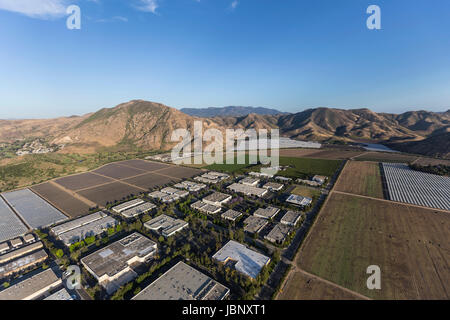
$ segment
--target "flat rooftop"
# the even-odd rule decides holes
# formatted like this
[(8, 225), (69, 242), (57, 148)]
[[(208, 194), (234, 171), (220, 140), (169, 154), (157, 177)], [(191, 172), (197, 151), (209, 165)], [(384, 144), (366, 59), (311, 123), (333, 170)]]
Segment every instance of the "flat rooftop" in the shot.
[(9, 252), (0, 256), (0, 263), (4, 263), (26, 254), (33, 251), (43, 248), (43, 245), (41, 241), (39, 241), (29, 245), (23, 246), (15, 250)]
[(263, 188), (270, 190), (281, 190), (284, 186), (283, 184), (271, 182), (266, 183), (263, 187)]
[(114, 227), (118, 224), (118, 221), (110, 216), (106, 216), (87, 224), (85, 224), (79, 227), (63, 233), (59, 234), (58, 237), (64, 244), (68, 246), (76, 242), (83, 240), (88, 237), (99, 235), (105, 231), (109, 228)]
[(48, 256), (44, 249), (42, 249), (37, 251), (18, 258), (0, 266), (0, 278), (19, 271), (23, 269), (36, 264), (47, 259)]
[(36, 274), (33, 276), (17, 283), (0, 292), (0, 300), (28, 300), (36, 298), (43, 293), (49, 288), (57, 286), (61, 283), (61, 279), (58, 278), (51, 268), (50, 268)]
[(141, 204), (145, 202), (141, 199), (133, 199), (135, 200), (128, 201), (119, 205), (113, 207), (112, 210), (116, 212), (120, 213), (123, 211)]
[(156, 205), (152, 204), (154, 203), (147, 202), (145, 202), (143, 203), (128, 209), (121, 212), (121, 215), (127, 218), (135, 217), (145, 213), (156, 208)]
[(142, 262), (157, 250), (157, 244), (151, 240), (136, 232), (128, 236), (111, 244), (106, 247), (95, 252), (81, 259), (81, 261), (97, 279), (106, 276), (110, 278), (120, 273), (136, 260)]
[(253, 216), (248, 216), (244, 221), (244, 231), (251, 233), (257, 233), (261, 231), (268, 223), (268, 220), (261, 218)]
[(229, 293), (229, 289), (201, 272), (191, 267), (183, 262), (179, 262), (174, 266), (134, 297), (133, 300), (223, 300)]
[(256, 210), (253, 214), (254, 216), (266, 219), (271, 219), (275, 217), (280, 211), (280, 209), (278, 208), (272, 207), (271, 207), (264, 208), (260, 208)]
[(9, 192), (1, 194), (3, 197), (9, 204), (22, 218), (31, 228), (35, 229), (49, 226), (68, 219), (65, 215), (30, 190), (28, 188), (16, 191)]
[(189, 181), (184, 181), (180, 183), (174, 185), (175, 188), (184, 189), (192, 192), (196, 192), (201, 190), (207, 187), (205, 184), (196, 183)]
[(287, 237), (291, 231), (292, 230), (289, 226), (282, 224), (276, 224), (272, 229), (264, 238), (272, 242), (280, 242), (280, 243), (284, 242)]
[(74, 300), (65, 288), (63, 288), (58, 291), (45, 298), (44, 300), (50, 300), (65, 301)]
[(295, 205), (305, 206), (309, 205), (312, 201), (312, 199), (307, 197), (304, 197), (299, 195), (291, 194), (287, 199), (286, 201), (290, 203), (297, 204)]
[(243, 215), (243, 213), (233, 210), (229, 209), (231, 210), (228, 210), (220, 216), (222, 217), (222, 218), (234, 221), (238, 218)]
[(298, 211), (293, 211), (289, 210), (291, 211), (287, 211), (283, 217), (281, 219), (281, 223), (290, 225), (294, 225), (298, 222), (302, 215), (302, 213)]
[(169, 216), (163, 214), (145, 223), (144, 226), (149, 229), (157, 231), (160, 230), (163, 235), (169, 236), (182, 229), (188, 226), (188, 222), (180, 219), (176, 219)]
[(235, 262), (234, 266), (236, 270), (252, 278), (256, 278), (260, 272), (262, 268), (270, 262), (270, 258), (264, 255), (252, 250), (241, 244), (235, 241), (230, 240), (227, 244), (218, 251), (213, 257), (216, 260), (223, 263), (226, 263), (231, 260), (231, 261)]
[(259, 179), (248, 177), (244, 178), (239, 181), (241, 184), (249, 185), (253, 186), (259, 183), (260, 181)]
[(4, 200), (0, 196), (0, 242), (24, 235), (28, 230), (28, 228), (9, 207)]
[(219, 192), (215, 192), (203, 198), (203, 201), (207, 201), (215, 203), (221, 203), (231, 198), (231, 195), (226, 194)]
[(252, 186), (246, 185), (239, 183), (233, 183), (233, 184), (227, 187), (229, 189), (233, 191), (238, 193), (242, 193), (246, 195), (261, 197), (265, 195), (268, 191), (267, 189)]
[(75, 229), (79, 227), (108, 216), (105, 212), (100, 211), (95, 213), (64, 223), (51, 228), (51, 232), (52, 232), (56, 235)]

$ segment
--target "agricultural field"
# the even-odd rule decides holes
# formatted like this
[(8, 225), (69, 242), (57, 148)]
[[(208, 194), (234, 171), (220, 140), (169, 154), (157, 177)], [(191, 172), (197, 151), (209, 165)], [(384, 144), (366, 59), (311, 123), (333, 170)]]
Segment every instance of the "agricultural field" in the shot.
[(113, 180), (109, 178), (89, 172), (84, 174), (73, 175), (62, 178), (55, 180), (55, 182), (67, 189), (75, 191), (103, 184), (113, 182)]
[(418, 157), (413, 155), (410, 155), (399, 153), (377, 152), (366, 152), (359, 156), (355, 157), (354, 156), (354, 160), (361, 161), (384, 162), (394, 162), (407, 163), (415, 161)]
[(133, 177), (142, 174), (146, 173), (146, 171), (126, 166), (124, 166), (119, 163), (113, 163), (104, 166), (98, 169), (93, 171), (93, 173), (97, 174), (118, 180)]
[(47, 182), (42, 184), (34, 186), (31, 189), (37, 194), (58, 209), (67, 215), (73, 218), (89, 213), (90, 206), (82, 201), (74, 197), (60, 188), (59, 188), (50, 182)]
[[(332, 193), (296, 257), (296, 266), (306, 271), (344, 287), (374, 299), (449, 299), (450, 285), (450, 275), (448, 268), (450, 257), (450, 245), (448, 241), (448, 230), (450, 230), (450, 217), (448, 212), (422, 208), (382, 200), (378, 200), (336, 193)], [(369, 290), (366, 286), (367, 276), (366, 271), (369, 265), (378, 265), (381, 269), (381, 290)], [(298, 286), (295, 282), (290, 281), (287, 285)]]
[(357, 300), (361, 298), (351, 293), (317, 278), (306, 274), (300, 270), (296, 270), (291, 272), (286, 280), (286, 284), (284, 288), (281, 289), (277, 297), (277, 300)]
[(184, 167), (173, 167), (175, 166), (163, 169), (157, 171), (157, 174), (164, 175), (180, 179), (190, 178), (203, 172), (197, 169), (196, 169)]
[(156, 188), (154, 187), (162, 186), (173, 182), (177, 182), (181, 179), (173, 178), (172, 178), (165, 176), (159, 175), (155, 173), (150, 173), (142, 175), (133, 178), (122, 180), (125, 182), (129, 184), (131, 184), (140, 188), (149, 189)]
[(319, 197), (321, 193), (319, 189), (311, 187), (300, 185), (296, 185), (294, 189), (289, 193), (293, 194), (311, 198), (313, 199)]
[(317, 159), (307, 158), (302, 158), (280, 157), (280, 166), (288, 166), (292, 167), (284, 171), (280, 171), (278, 175), (287, 177), (298, 178), (307, 178), (313, 175), (323, 175), (329, 177), (333, 175), (339, 167), (342, 161), (336, 160)]
[(348, 159), (360, 155), (364, 153), (364, 151), (350, 151), (346, 150), (324, 149), (315, 150), (309, 149), (284, 149), (280, 151), (280, 156), (287, 157), (310, 158), (320, 159), (341, 160)]
[(103, 185), (80, 191), (78, 194), (101, 206), (105, 206), (109, 202), (119, 201), (128, 196), (133, 195), (137, 195), (145, 191), (145, 190), (139, 188), (133, 187), (130, 185), (119, 182), (114, 182), (109, 184)]
[(341, 173), (334, 190), (338, 191), (355, 194), (379, 198), (383, 198), (382, 180), (378, 163), (372, 162), (348, 161), (344, 169)]

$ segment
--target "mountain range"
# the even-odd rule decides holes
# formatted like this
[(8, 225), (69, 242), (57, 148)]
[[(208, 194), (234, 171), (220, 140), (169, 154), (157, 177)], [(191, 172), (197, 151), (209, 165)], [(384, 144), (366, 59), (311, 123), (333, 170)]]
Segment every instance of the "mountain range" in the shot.
[(186, 114), (197, 117), (203, 117), (207, 118), (228, 116), (235, 117), (245, 116), (252, 113), (262, 115), (270, 115), (287, 114), (275, 109), (266, 108), (262, 107), (253, 107), (233, 106), (224, 107), (196, 108), (183, 108), (179, 110)]
[(83, 115), (44, 120), (0, 120), (0, 142), (12, 142), (20, 139), (34, 137), (43, 137), (56, 144), (66, 144), (64, 152), (94, 152), (104, 147), (128, 147), (133, 146), (150, 150), (168, 150), (175, 144), (170, 141), (172, 131), (179, 128), (185, 128), (192, 131), (195, 119), (203, 121), (204, 129), (216, 128), (222, 131), (226, 128), (245, 129), (251, 128), (260, 129), (280, 128), (280, 135), (294, 139), (327, 142), (337, 141), (352, 142), (372, 142), (388, 144), (402, 151), (449, 158), (450, 111), (439, 113), (424, 111), (412, 111), (400, 114), (376, 113), (368, 109), (359, 109), (349, 110), (326, 108), (314, 108), (291, 114), (259, 114), (253, 113), (236, 116), (231, 115), (210, 117), (201, 117), (189, 115), (179, 110), (157, 103), (140, 100), (133, 100), (111, 108), (104, 108), (96, 112)]

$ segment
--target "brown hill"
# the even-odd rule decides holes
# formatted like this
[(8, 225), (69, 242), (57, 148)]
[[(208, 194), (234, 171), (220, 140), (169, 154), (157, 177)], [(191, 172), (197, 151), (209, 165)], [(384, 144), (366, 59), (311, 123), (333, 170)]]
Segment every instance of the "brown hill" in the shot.
[[(174, 144), (170, 142), (172, 132), (179, 128), (186, 128), (192, 132), (194, 120), (202, 120), (205, 128), (217, 128), (223, 131), (227, 128), (258, 129), (279, 128), (281, 135), (297, 139), (324, 141), (330, 140), (387, 142), (394, 143), (411, 142), (410, 146), (419, 146), (421, 141), (435, 135), (444, 135), (450, 131), (450, 112), (438, 113), (423, 111), (415, 111), (399, 114), (376, 113), (368, 109), (347, 110), (324, 108), (309, 109), (295, 114), (273, 115), (265, 115), (251, 114), (239, 117), (196, 118), (162, 104), (140, 100), (134, 100), (114, 107), (101, 109), (97, 112), (79, 117), (72, 117), (47, 120), (0, 120), (0, 141), (12, 141), (28, 137), (45, 137), (55, 143), (63, 143), (67, 145), (66, 152), (94, 152), (101, 147), (127, 147), (134, 146), (151, 150), (168, 150)], [(424, 142), (421, 152), (427, 153)], [(438, 154), (446, 154), (448, 150), (441, 150)], [(436, 154), (436, 150), (431, 150), (429, 154)]]

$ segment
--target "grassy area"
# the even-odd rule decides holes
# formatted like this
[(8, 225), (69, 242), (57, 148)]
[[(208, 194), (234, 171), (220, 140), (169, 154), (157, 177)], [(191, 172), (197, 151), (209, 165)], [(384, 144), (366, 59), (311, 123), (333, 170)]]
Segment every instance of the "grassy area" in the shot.
[[(369, 297), (377, 299), (448, 299), (448, 284), (450, 280), (447, 268), (448, 251), (449, 247), (447, 239), (450, 222), (450, 217), (444, 212), (434, 212), (430, 209), (424, 209), (396, 203), (334, 193), (323, 208), (309, 236), (304, 243), (296, 258), (296, 264), (304, 270)], [(381, 290), (369, 290), (365, 284), (369, 275), (365, 272), (370, 265), (380, 266), (382, 282)]]
[[(253, 170), (259, 170), (260, 166), (261, 165), (255, 164), (250, 164), (250, 159), (248, 154), (246, 154), (245, 157), (245, 163), (243, 164), (238, 164), (237, 161), (237, 156), (234, 160), (234, 164), (225, 164), (227, 163), (219, 164), (214, 164), (205, 166), (204, 168), (210, 170), (223, 172), (230, 173), (234, 173), (238, 174)], [(226, 162), (225, 159), (224, 162)]]
[(311, 198), (316, 198), (320, 196), (320, 190), (311, 187), (298, 185), (290, 192), (293, 194)]
[(279, 172), (278, 175), (295, 178), (306, 178), (312, 175), (323, 175), (328, 177), (332, 176), (339, 167), (341, 161), (339, 160), (314, 159), (308, 158), (302, 158), (280, 157), (280, 166), (291, 166), (287, 170)]
[(336, 190), (344, 192), (362, 195), (379, 198), (383, 198), (382, 181), (378, 163), (371, 162), (349, 161), (341, 174), (338, 182), (336, 185)]
[(123, 160), (131, 159), (148, 155), (148, 153), (138, 152), (117, 152), (107, 151), (94, 154), (71, 154), (53, 153), (28, 155), (19, 158), (9, 159), (7, 163), (0, 166), (0, 191), (5, 191), (28, 186), (46, 181), (58, 177), (80, 172), (83, 172), (94, 169), (107, 163)]

